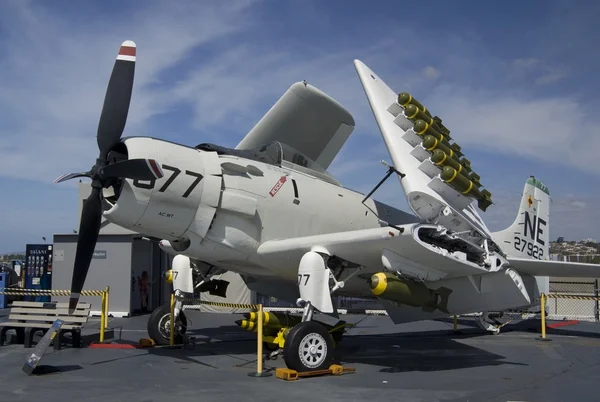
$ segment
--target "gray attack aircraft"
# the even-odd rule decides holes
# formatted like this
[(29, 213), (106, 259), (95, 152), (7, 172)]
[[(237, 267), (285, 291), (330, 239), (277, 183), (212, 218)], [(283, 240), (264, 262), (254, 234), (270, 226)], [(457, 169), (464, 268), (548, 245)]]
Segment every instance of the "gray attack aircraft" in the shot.
[[(353, 62), (392, 161), (383, 180), (366, 196), (343, 186), (326, 170), (354, 129), (354, 119), (337, 101), (305, 82), (294, 83), (234, 149), (206, 143), (188, 146), (150, 137), (123, 137), (132, 92), (136, 59), (136, 43), (126, 40), (121, 46), (110, 77), (97, 132), (98, 157), (89, 172), (67, 174), (57, 179), (56, 183), (76, 177), (90, 177), (92, 192), (83, 204), (71, 288), (70, 309), (76, 307), (90, 264), (103, 216), (110, 222), (156, 240), (175, 257), (166, 279), (172, 283), (177, 302), (173, 318), (167, 305), (157, 308), (149, 318), (148, 331), (159, 344), (169, 342), (168, 321), (174, 319), (177, 339), (186, 331), (185, 301), (201, 291), (226, 296), (227, 285), (214, 276), (227, 271), (238, 274), (251, 290), (297, 304), (302, 314), (293, 318), (265, 312), (264, 341), (274, 344), (289, 368), (302, 371), (326, 368), (333, 362), (333, 350), (340, 338), (338, 328), (313, 319), (315, 311), (335, 317), (338, 311), (331, 295), (377, 299), (395, 324), (470, 313), (482, 313), (478, 321), (483, 328), (497, 334), (499, 326), (488, 313), (533, 306), (548, 289), (550, 276), (600, 277), (599, 265), (549, 261), (550, 190), (534, 176), (527, 177), (515, 220), (507, 229), (492, 233), (478, 214), (492, 205), (491, 197), (441, 120), (409, 94), (395, 92), (360, 60)], [(413, 213), (407, 213), (369, 198), (390, 175), (396, 176)], [(253, 314), (247, 314), (246, 327), (253, 326)]]

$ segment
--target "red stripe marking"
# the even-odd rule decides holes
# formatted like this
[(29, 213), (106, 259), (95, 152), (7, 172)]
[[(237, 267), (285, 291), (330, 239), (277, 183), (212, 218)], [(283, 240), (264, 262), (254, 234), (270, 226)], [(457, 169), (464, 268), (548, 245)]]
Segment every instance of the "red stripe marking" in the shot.
[(158, 166), (155, 160), (151, 159), (148, 160), (148, 161), (154, 173), (157, 178), (161, 178), (162, 176), (161, 171)]
[(269, 193), (273, 198), (275, 195), (283, 185), (286, 181), (286, 177), (284, 176), (283, 175), (270, 191)]
[(132, 56), (136, 56), (136, 47), (121, 46), (119, 51), (119, 55)]
[(549, 328), (556, 328), (571, 325), (577, 324), (580, 322), (577, 320), (571, 320), (569, 321), (564, 321), (556, 323), (546, 325), (548, 329)]
[(138, 345), (126, 344), (97, 344), (93, 343), (89, 345), (89, 348), (113, 349), (139, 349), (142, 347)]

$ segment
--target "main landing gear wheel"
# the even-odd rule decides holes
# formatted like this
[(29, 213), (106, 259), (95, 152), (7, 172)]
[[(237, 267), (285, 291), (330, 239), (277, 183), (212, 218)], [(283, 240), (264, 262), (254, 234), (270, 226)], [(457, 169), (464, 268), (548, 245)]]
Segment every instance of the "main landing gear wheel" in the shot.
[[(149, 317), (147, 325), (147, 330), (150, 337), (154, 340), (157, 345), (170, 345), (170, 319), (171, 321), (170, 307), (167, 303), (154, 310)], [(187, 326), (187, 320), (183, 311), (181, 311), (175, 324), (175, 335), (174, 340), (176, 344), (181, 344), (183, 341), (183, 334), (185, 333)]]
[(285, 362), (288, 368), (300, 372), (325, 369), (329, 368), (333, 361), (334, 355), (334, 343), (332, 337), (324, 326), (318, 323), (310, 321), (305, 321), (294, 326), (289, 332), (284, 343), (283, 356)]

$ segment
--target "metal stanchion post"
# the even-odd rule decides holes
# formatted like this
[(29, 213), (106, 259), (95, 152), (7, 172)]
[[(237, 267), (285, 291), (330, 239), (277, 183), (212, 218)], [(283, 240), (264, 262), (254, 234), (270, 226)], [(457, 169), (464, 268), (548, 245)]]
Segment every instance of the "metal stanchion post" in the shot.
[(105, 334), (105, 325), (106, 327), (105, 319), (106, 299), (106, 292), (105, 290), (102, 294), (101, 305), (101, 314), (100, 329), (100, 333), (99, 337), (101, 343), (104, 342)]
[(174, 336), (175, 329), (174, 320), (175, 300), (174, 293), (171, 293), (170, 308), (170, 346), (173, 347), (175, 343)]
[(546, 321), (545, 310), (547, 298), (545, 294), (543, 293), (542, 292), (540, 300), (541, 312), (541, 337), (536, 339), (544, 341), (548, 341), (551, 340), (546, 337)]
[(252, 377), (266, 377), (271, 376), (271, 373), (263, 372), (263, 305), (259, 304), (257, 313), (258, 317), (257, 324), (257, 371), (254, 373), (247, 374)]
[(108, 326), (109, 308), (109, 302), (110, 288), (108, 285), (105, 289), (106, 298), (105, 301), (105, 320), (104, 318), (105, 326), (105, 330)]
[(599, 293), (599, 282), (597, 278), (594, 282), (594, 295), (596, 298), (594, 306), (595, 306), (595, 321), (598, 322), (600, 321), (600, 307), (598, 299)]

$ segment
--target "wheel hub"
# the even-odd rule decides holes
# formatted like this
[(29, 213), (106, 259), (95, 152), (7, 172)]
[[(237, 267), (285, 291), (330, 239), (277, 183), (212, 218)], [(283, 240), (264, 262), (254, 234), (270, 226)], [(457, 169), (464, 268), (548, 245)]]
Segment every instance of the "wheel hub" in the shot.
[(170, 337), (170, 314), (166, 314), (159, 320), (158, 327), (160, 333), (163, 337), (168, 338)]
[(318, 367), (323, 362), (327, 355), (327, 345), (325, 339), (320, 334), (312, 333), (305, 336), (300, 343), (300, 346), (298, 351), (301, 362), (308, 368)]

